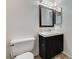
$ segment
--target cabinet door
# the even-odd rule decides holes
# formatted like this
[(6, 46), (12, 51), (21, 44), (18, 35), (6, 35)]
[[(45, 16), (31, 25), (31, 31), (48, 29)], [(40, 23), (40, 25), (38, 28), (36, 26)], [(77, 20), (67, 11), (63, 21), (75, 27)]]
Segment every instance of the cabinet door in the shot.
[(48, 37), (46, 40), (46, 54), (48, 58), (52, 57), (56, 55), (56, 38), (55, 40), (56, 37), (51, 36), (53, 37)]
[(63, 35), (57, 35), (57, 53), (59, 53), (63, 51)]
[(46, 50), (45, 45), (45, 38), (41, 37), (43, 36), (38, 36), (40, 37), (39, 40), (39, 55), (44, 59), (45, 59), (45, 55), (46, 53), (45, 48)]

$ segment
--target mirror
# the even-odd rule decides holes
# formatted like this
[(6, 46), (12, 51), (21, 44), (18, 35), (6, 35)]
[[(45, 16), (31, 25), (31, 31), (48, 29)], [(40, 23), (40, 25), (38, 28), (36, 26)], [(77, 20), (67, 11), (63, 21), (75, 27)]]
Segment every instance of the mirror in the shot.
[(49, 9), (49, 8), (43, 6), (39, 6), (39, 17), (40, 23), (40, 27), (54, 27), (54, 10), (53, 9)]
[(60, 8), (60, 11), (55, 11), (56, 16), (55, 23), (57, 25), (61, 25), (62, 23), (62, 8)]

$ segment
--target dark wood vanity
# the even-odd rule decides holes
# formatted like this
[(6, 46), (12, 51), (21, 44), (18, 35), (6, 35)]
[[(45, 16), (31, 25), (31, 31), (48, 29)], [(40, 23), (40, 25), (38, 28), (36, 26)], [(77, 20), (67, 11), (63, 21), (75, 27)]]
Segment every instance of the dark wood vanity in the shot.
[(63, 39), (64, 35), (63, 34), (59, 34), (59, 35), (50, 36), (48, 37), (44, 37), (41, 35), (39, 35), (39, 54), (42, 59), (51, 59), (51, 57), (53, 57), (62, 52), (63, 50)]

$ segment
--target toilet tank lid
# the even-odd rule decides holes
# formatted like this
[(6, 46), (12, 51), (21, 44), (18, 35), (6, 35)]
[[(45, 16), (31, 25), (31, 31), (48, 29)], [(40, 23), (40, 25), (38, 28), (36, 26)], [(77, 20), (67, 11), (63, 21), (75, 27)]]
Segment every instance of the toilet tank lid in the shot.
[(30, 41), (34, 41), (36, 39), (33, 37), (29, 37), (31, 38), (24, 38), (18, 39), (14, 39), (10, 41), (10, 45), (23, 42)]

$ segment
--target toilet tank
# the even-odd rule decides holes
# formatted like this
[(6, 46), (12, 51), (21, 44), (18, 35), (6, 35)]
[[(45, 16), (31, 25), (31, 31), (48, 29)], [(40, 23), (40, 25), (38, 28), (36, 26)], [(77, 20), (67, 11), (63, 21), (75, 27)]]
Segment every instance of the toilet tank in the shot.
[(16, 56), (30, 51), (34, 48), (34, 44), (35, 38), (33, 37), (29, 38), (25, 38), (21, 39), (15, 39), (11, 40), (10, 44), (11, 50), (11, 56)]

